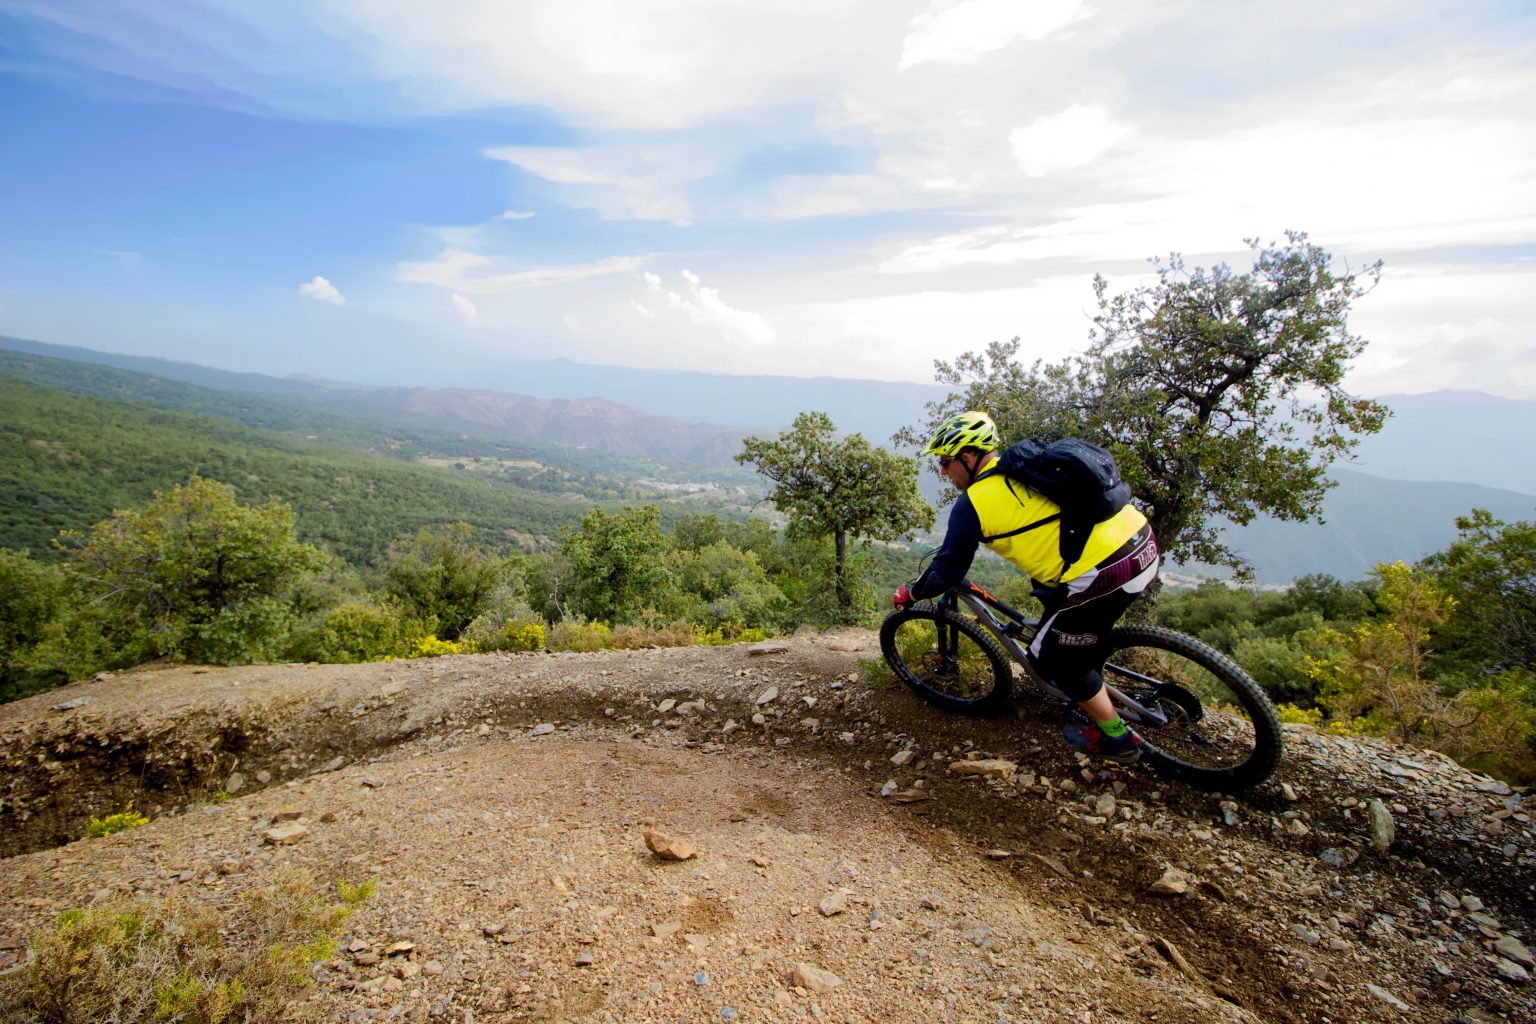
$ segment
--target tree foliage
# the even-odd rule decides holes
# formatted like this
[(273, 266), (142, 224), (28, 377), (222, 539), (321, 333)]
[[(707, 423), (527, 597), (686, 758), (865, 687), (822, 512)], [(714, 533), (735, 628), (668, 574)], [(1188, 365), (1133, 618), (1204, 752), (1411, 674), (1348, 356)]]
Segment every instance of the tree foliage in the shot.
[(416, 617), (436, 620), (435, 635), (444, 640), (457, 640), (477, 615), (489, 595), (506, 582), (518, 583), (516, 561), (475, 541), (470, 525), (460, 522), (438, 528), (420, 530), (412, 540), (396, 550), (386, 573), (388, 593)]
[(351, 599), (327, 608), (296, 630), (284, 653), (292, 660), (340, 664), (353, 664), (406, 656), (422, 638), (434, 635), (435, 620), (424, 621), (412, 618), (398, 603)]
[[(1350, 394), (1341, 382), (1366, 342), (1348, 330), (1349, 307), (1379, 279), (1380, 264), (1340, 273), (1327, 252), (1293, 231), (1283, 244), (1248, 243), (1255, 254), (1252, 270), (1239, 274), (1225, 265), (1189, 268), (1178, 254), (1154, 263), (1158, 281), (1113, 295), (1102, 276), (1093, 282), (1098, 308), (1086, 353), (1057, 364), (1020, 364), (1018, 339), (935, 365), (939, 381), (962, 389), (929, 409), (932, 423), (960, 408), (991, 410), (1006, 438), (1082, 436), (1111, 448), (1166, 551), (1175, 560), (1226, 565), (1244, 573), (1246, 564), (1220, 537), (1224, 520), (1243, 525), (1260, 513), (1291, 521), (1316, 517), (1330, 483), (1325, 472), (1334, 461), (1349, 454), (1363, 436), (1378, 431), (1389, 411), (1382, 405)], [(897, 436), (914, 443), (922, 432), (909, 430)]]
[(786, 605), (784, 595), (769, 579), (754, 553), (737, 548), (723, 538), (694, 551), (679, 548), (674, 555), (676, 598), (671, 607), (660, 609), (666, 618), (682, 618), (712, 630), (727, 625), (757, 626), (780, 621)]
[(1432, 631), (1444, 622), (1455, 602), (1429, 573), (1398, 562), (1378, 566), (1378, 601), (1386, 615), (1379, 621), (1363, 623), (1347, 634), (1332, 635), (1341, 651), (1330, 659), (1313, 661), (1312, 673), (1325, 683), (1322, 702), (1330, 710), (1348, 717), (1375, 715), (1382, 730), (1400, 742), (1410, 742), (1422, 732), (1435, 729), (1448, 710), (1440, 700), (1439, 688), (1429, 680), (1426, 668), (1430, 656)]
[(736, 461), (753, 464), (774, 485), (767, 498), (790, 519), (793, 526), (811, 535), (829, 537), (833, 546), (833, 588), (839, 609), (852, 616), (856, 603), (848, 566), (850, 544), (862, 538), (889, 542), (931, 527), (935, 516), (917, 489), (916, 461), (875, 447), (857, 433), (838, 439), (831, 418), (821, 411), (798, 414), (790, 430), (771, 440), (748, 436)]
[(25, 553), (0, 548), (0, 701), (6, 701), (68, 682), (70, 678), (61, 668), (35, 656), (40, 644), (53, 632), (68, 606), (68, 580), (61, 567), (32, 560)]
[(277, 499), (256, 507), (238, 504), (233, 487), (193, 475), (187, 483), (157, 494), (144, 511), (119, 511), (86, 534), (64, 531), (60, 541), (69, 549), (71, 577), (100, 612), (102, 628), (119, 650), (137, 660), (153, 654), (201, 662), (232, 663), (263, 659), (273, 654), (289, 618), (281, 600), (302, 574), (320, 570), (327, 563), (323, 552), (294, 538), (291, 509)]
[(565, 530), (559, 553), (564, 561), (563, 577), (555, 587), (555, 604), (563, 610), (612, 625), (636, 623), (645, 607), (655, 608), (658, 598), (672, 578), (663, 556), (668, 545), (660, 527), (659, 510), (654, 504), (610, 514), (594, 506), (583, 518), (579, 528)]
[(1445, 752), (1462, 763), (1522, 779), (1536, 774), (1536, 687), (1536, 676), (1524, 666), (1473, 679), (1437, 678), (1434, 664), (1440, 631), (1455, 614), (1458, 602), (1431, 569), (1399, 563), (1381, 564), (1375, 571), (1380, 583), (1377, 598), (1384, 614), (1375, 621), (1360, 624), (1347, 634), (1332, 634), (1336, 650), (1331, 657), (1311, 660), (1311, 673), (1323, 683), (1321, 702), (1334, 718), (1362, 731)]
[(1470, 515), (1456, 519), (1459, 536), (1446, 550), (1425, 558), (1421, 564), (1434, 572), (1456, 603), (1441, 634), (1443, 643), (1453, 651), (1460, 667), (1489, 675), (1518, 667), (1536, 673), (1536, 522), (1504, 523), (1483, 509), (1474, 509)]

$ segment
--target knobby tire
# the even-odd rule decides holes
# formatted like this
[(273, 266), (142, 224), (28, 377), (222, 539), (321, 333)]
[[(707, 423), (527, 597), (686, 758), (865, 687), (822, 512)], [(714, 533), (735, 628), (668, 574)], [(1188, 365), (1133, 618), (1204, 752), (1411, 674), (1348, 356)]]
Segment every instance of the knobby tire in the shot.
[[(1011, 696), (1012, 660), (980, 623), (951, 609), (940, 610), (934, 603), (922, 602), (887, 615), (880, 628), (881, 651), (895, 676), (926, 700), (948, 710), (974, 714), (992, 713), (1006, 707)], [(945, 653), (939, 647), (954, 647)]]
[[(1133, 685), (1114, 670), (1120, 662), (1173, 684), (1163, 691), (1163, 705), (1182, 711), (1169, 725), (1160, 728), (1131, 723), (1144, 740), (1142, 759), (1163, 775), (1205, 791), (1234, 792), (1262, 784), (1276, 769), (1283, 749), (1283, 731), (1272, 703), (1248, 673), (1232, 659), (1199, 640), (1160, 626), (1123, 626), (1111, 633), (1112, 650), (1106, 659), (1105, 681), (1124, 690)], [(1157, 671), (1135, 663), (1137, 659), (1159, 666)]]

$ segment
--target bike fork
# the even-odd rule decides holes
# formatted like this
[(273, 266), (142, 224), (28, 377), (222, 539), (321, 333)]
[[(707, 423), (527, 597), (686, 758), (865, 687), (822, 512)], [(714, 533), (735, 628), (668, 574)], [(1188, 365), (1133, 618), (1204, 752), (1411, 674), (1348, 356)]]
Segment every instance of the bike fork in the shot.
[(938, 624), (938, 668), (942, 669), (947, 668), (949, 664), (957, 660), (958, 644), (958, 629), (941, 620)]

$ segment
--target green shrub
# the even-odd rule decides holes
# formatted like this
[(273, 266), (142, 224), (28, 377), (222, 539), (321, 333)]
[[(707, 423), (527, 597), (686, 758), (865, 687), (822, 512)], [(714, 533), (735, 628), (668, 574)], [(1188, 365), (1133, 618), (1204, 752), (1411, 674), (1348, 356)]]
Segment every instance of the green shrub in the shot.
[[(628, 624), (634, 623), (644, 607), (653, 602), (654, 595), (675, 585), (665, 557), (669, 542), (660, 530), (658, 506), (651, 505), (625, 508), (617, 515), (593, 506), (583, 518), (579, 528), (563, 530), (559, 553), (565, 564), (559, 587), (565, 606), (575, 614), (591, 620)], [(552, 636), (551, 647), (558, 646)]]
[(92, 838), (101, 838), (147, 824), (150, 819), (133, 809), (133, 801), (129, 801), (122, 812), (109, 815), (102, 819), (90, 818), (87, 825), (87, 837)]
[(542, 618), (525, 605), (518, 603), (497, 607), (493, 601), (493, 607), (477, 617), (463, 633), (462, 639), (471, 643), (476, 651), (534, 651), (542, 649), (546, 643), (546, 629)]
[(78, 1021), (112, 1021), (123, 1024), (171, 1021), (198, 1024), (277, 1019), (293, 996), (310, 983), (313, 965), (331, 956), (345, 920), (374, 892), (374, 882), (340, 888), (339, 901), (328, 903), (305, 873), (281, 873), (270, 886), (252, 892), (227, 916), (182, 899), (112, 903), (64, 912), (52, 928), (31, 937), (29, 961), (0, 980), (0, 1019), (17, 1024), (71, 1024)]
[(276, 499), (257, 507), (238, 505), (233, 487), (193, 475), (185, 485), (157, 494), (144, 511), (119, 511), (85, 535), (65, 530), (60, 541), (70, 551), (73, 582), (98, 607), (105, 649), (131, 653), (135, 661), (145, 653), (205, 663), (238, 663), (265, 660), (276, 651), (291, 618), (284, 599), (302, 575), (323, 569), (328, 561), (322, 551), (294, 539), (291, 509)]
[(326, 611), (294, 635), (287, 652), (290, 660), (350, 664), (383, 660), (387, 658), (407, 656), (419, 637), (433, 633), (435, 622), (415, 620), (397, 605), (376, 603), (365, 600), (349, 600)]
[(442, 640), (457, 640), (500, 590), (514, 598), (521, 595), (521, 573), (516, 562), (473, 541), (470, 525), (457, 522), (435, 531), (424, 529), (397, 551), (387, 571), (388, 593), (420, 620), (436, 620), (436, 635)]
[(558, 623), (551, 629), (548, 642), (550, 649), (558, 651), (587, 652), (599, 651), (607, 648), (611, 639), (611, 629), (607, 624), (600, 622), (591, 622), (568, 619)]
[(60, 617), (67, 605), (70, 591), (67, 578), (59, 567), (34, 561), (24, 553), (0, 548), (0, 702), (44, 691), (70, 681), (70, 677), (61, 665), (39, 664), (35, 653), (47, 636), (50, 624)]
[(1309, 660), (1321, 651), (1323, 643), (1322, 637), (1305, 632), (1292, 640), (1268, 637), (1258, 637), (1241, 640), (1236, 644), (1233, 656), (1274, 700), (1305, 704), (1314, 703), (1317, 693), (1317, 683), (1311, 671)]

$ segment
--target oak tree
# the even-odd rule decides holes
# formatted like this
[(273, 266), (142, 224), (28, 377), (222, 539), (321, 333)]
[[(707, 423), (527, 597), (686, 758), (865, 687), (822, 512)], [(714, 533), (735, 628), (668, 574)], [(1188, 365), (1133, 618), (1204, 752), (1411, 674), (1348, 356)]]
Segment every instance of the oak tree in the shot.
[(790, 519), (791, 528), (809, 535), (831, 538), (834, 553), (833, 584), (837, 605), (846, 620), (853, 619), (855, 601), (849, 573), (850, 545), (860, 539), (893, 541), (932, 527), (934, 514), (917, 489), (917, 461), (874, 446), (859, 433), (839, 438), (828, 414), (813, 411), (798, 414), (791, 428), (774, 439), (747, 437), (735, 461), (753, 464), (773, 485), (767, 498)]
[[(1334, 258), (1300, 232), (1290, 232), (1283, 244), (1247, 242), (1255, 255), (1252, 269), (1240, 273), (1223, 264), (1190, 268), (1179, 255), (1155, 261), (1157, 281), (1113, 295), (1102, 276), (1093, 281), (1098, 307), (1087, 351), (1057, 364), (1021, 364), (1019, 339), (936, 364), (936, 378), (961, 390), (928, 408), (932, 425), (957, 409), (976, 408), (992, 412), (1005, 438), (1079, 436), (1110, 447), (1167, 554), (1174, 560), (1226, 565), (1246, 576), (1246, 562), (1221, 537), (1224, 523), (1245, 524), (1261, 513), (1288, 521), (1316, 518), (1329, 487), (1328, 466), (1351, 453), (1363, 436), (1379, 431), (1390, 411), (1380, 403), (1356, 396), (1342, 384), (1346, 373), (1367, 343), (1348, 328), (1349, 307), (1379, 279), (1379, 262), (1355, 271), (1336, 269)], [(917, 443), (924, 433), (908, 428), (897, 439)]]
[(64, 530), (59, 541), (68, 553), (70, 575), (100, 616), (103, 634), (115, 649), (114, 662), (127, 663), (158, 655), (205, 663), (255, 662), (273, 656), (292, 615), (284, 600), (298, 579), (327, 566), (325, 553), (295, 538), (292, 509), (276, 498), (261, 506), (240, 505), (232, 486), (193, 475), (187, 483), (157, 494), (144, 510), (120, 510), (86, 534)]

